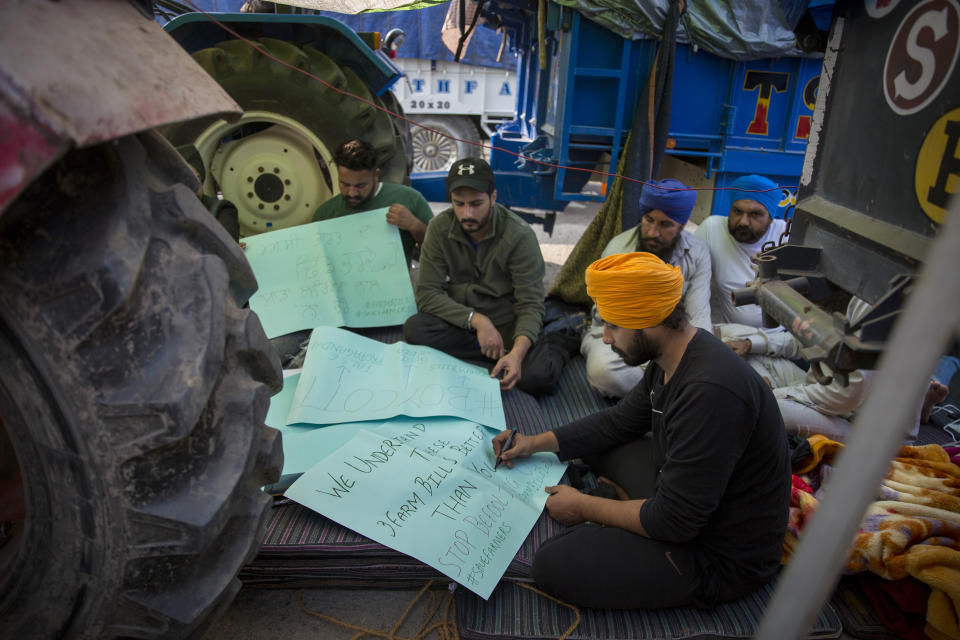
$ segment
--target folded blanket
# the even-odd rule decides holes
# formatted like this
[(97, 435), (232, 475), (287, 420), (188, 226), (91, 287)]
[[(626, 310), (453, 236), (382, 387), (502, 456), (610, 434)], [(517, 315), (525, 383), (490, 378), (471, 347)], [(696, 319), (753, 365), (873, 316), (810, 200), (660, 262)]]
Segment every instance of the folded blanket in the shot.
[[(931, 591), (927, 604), (927, 634), (932, 638), (950, 638), (960, 640), (960, 466), (952, 463), (947, 452), (939, 445), (901, 447), (878, 491), (877, 500), (869, 505), (844, 567), (846, 573), (872, 572), (887, 579), (896, 580), (911, 576), (929, 586)], [(784, 560), (788, 559), (796, 545), (805, 523), (816, 509), (817, 501), (812, 492), (805, 490), (802, 482), (795, 481), (791, 493), (790, 519), (784, 545)], [(814, 466), (829, 463), (842, 444), (819, 440), (811, 444), (815, 454)], [(808, 463), (804, 470), (815, 471)]]

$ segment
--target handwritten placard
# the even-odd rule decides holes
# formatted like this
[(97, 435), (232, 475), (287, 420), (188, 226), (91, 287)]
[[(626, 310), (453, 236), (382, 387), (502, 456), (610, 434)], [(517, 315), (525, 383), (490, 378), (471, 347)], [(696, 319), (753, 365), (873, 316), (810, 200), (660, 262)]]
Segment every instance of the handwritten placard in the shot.
[(320, 325), (362, 327), (399, 325), (417, 311), (407, 265), (398, 228), (385, 222), (387, 208), (327, 220), (247, 237), (245, 254), (257, 278), (259, 289), (249, 300), (250, 306), (258, 315), (269, 338)]
[(399, 415), (415, 417), (454, 416), (472, 420), (499, 430), (506, 428), (499, 382), (483, 368), (468, 364), (432, 348), (401, 343), (386, 344), (335, 327), (316, 327), (312, 333), (300, 378), (286, 423), (330, 424), (390, 418)]
[(496, 468), (490, 441), (495, 432), (469, 421), (454, 419), (418, 420), (398, 417), (373, 431), (361, 429), (350, 441), (307, 471), (284, 493), (287, 497), (359, 533), (428, 564), (487, 600), (543, 509), (547, 495), (543, 488), (557, 483), (567, 466), (551, 454), (539, 454), (517, 461), (513, 469)]
[(384, 421), (355, 422), (332, 425), (318, 425), (302, 423), (288, 425), (284, 424), (291, 407), (300, 375), (299, 371), (284, 370), (283, 389), (272, 397), (265, 424), (281, 431), (284, 456), (281, 482), (271, 487), (282, 484), (284, 488), (292, 482), (294, 476), (298, 476), (322, 459), (348, 442), (356, 433), (359, 428), (377, 429)]

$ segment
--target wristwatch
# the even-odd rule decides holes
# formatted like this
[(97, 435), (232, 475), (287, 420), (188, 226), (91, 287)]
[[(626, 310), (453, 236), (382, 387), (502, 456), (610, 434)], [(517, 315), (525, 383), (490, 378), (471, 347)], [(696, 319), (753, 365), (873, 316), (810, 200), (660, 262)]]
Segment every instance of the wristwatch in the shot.
[(468, 315), (465, 323), (466, 329), (473, 331), (474, 330), (472, 326), (471, 327), (471, 322), (475, 312), (471, 310)]

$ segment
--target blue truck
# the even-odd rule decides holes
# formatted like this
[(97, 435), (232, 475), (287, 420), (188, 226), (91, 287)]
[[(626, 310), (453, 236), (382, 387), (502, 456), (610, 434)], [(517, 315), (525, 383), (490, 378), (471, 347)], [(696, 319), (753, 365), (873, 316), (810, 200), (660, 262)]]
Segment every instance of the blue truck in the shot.
[[(596, 170), (608, 188), (614, 179), (601, 173), (614, 173), (659, 44), (656, 39), (631, 39), (620, 37), (576, 10), (554, 3), (546, 3), (545, 33), (548, 67), (539, 68), (534, 14), (519, 9), (522, 3), (494, 3), (492, 11), (498, 11), (518, 53), (518, 93), (515, 119), (500, 126), (491, 138), (491, 164), (497, 174), (499, 199), (513, 207), (560, 212), (571, 201), (604, 199), (606, 192), (584, 193), (583, 187)], [(795, 190), (807, 142), (819, 78), (821, 58), (817, 56), (736, 60), (697, 50), (693, 45), (681, 44), (677, 47), (673, 77), (673, 96), (666, 153), (700, 163), (715, 187), (724, 187), (741, 175), (760, 172)], [(413, 175), (413, 184), (431, 199), (443, 199), (441, 175)], [(528, 155), (557, 167), (518, 160), (518, 154)], [(724, 213), (720, 199), (707, 210), (712, 213)]]

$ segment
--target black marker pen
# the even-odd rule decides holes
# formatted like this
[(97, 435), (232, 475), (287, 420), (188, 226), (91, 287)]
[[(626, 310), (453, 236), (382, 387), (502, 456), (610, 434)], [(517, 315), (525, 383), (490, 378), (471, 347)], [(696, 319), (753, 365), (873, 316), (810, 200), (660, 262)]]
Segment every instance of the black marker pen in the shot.
[(511, 429), (509, 434), (501, 450), (501, 454), (496, 457), (494, 469), (496, 469), (502, 461), (502, 453), (506, 451), (511, 448), (514, 438), (517, 432), (515, 429)]

